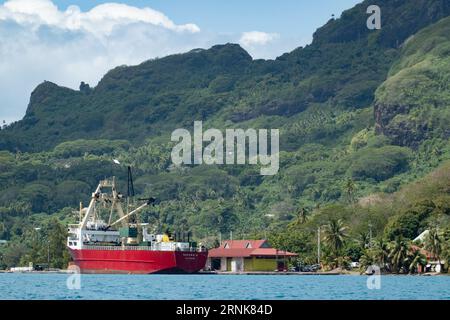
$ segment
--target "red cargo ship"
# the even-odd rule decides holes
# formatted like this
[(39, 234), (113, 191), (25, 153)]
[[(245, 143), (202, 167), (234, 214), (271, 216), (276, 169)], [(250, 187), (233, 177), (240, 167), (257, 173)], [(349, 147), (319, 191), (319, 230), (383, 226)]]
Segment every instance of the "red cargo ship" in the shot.
[[(154, 199), (146, 199), (145, 203), (127, 214), (123, 212), (122, 203), (125, 198), (129, 209), (130, 196), (126, 198), (116, 191), (115, 179), (101, 181), (93, 194), (88, 208), (80, 208), (80, 223), (75, 225), (69, 225), (67, 244), (75, 266), (79, 267), (81, 273), (113, 273), (136, 274), (165, 273), (196, 273), (204, 268), (208, 254), (207, 250), (190, 240), (190, 233), (186, 234), (177, 234), (172, 238), (168, 233), (156, 234), (149, 232), (149, 225), (130, 221), (137, 213), (153, 203)], [(101, 211), (109, 213), (109, 223), (101, 219)], [(111, 222), (115, 211), (119, 217), (115, 222)], [(111, 189), (111, 193), (104, 193), (104, 189)], [(129, 169), (129, 192), (131, 175)], [(122, 226), (115, 230), (118, 225)]]
[(79, 250), (75, 249), (70, 249), (71, 255), (75, 263), (80, 269), (82, 273), (110, 273), (139, 274), (162, 273), (195, 273), (204, 268), (207, 257), (207, 252), (171, 251), (161, 251), (148, 249), (140, 247), (132, 248), (105, 248), (87, 248)]

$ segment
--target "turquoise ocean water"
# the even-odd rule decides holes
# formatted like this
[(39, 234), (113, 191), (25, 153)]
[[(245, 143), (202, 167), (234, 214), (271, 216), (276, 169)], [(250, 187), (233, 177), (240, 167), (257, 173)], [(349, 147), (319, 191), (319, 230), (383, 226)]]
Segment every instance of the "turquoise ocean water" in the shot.
[(68, 281), (74, 286), (81, 289), (68, 289), (67, 282), (69, 275), (61, 274), (0, 274), (0, 299), (35, 299), (39, 300), (56, 299), (139, 299), (152, 300), (157, 299), (222, 300), (273, 300), (296, 299), (306, 300), (317, 299), (349, 299), (353, 300), (392, 299), (431, 299), (435, 300), (450, 299), (450, 276), (436, 276), (432, 277), (418, 276), (381, 276), (381, 288), (377, 290), (368, 290), (367, 285), (367, 277), (363, 276), (253, 276), (211, 275), (80, 275), (80, 281)]

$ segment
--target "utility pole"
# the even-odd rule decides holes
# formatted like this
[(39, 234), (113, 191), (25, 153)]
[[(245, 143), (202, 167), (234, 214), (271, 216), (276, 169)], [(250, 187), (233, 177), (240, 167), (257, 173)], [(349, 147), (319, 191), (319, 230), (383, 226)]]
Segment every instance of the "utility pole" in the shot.
[(278, 256), (278, 247), (276, 250), (276, 271), (279, 271), (279, 266), (278, 268), (279, 263)]
[(47, 268), (49, 272), (50, 270), (50, 241), (51, 240), (47, 239), (47, 246), (48, 244), (47, 249), (48, 249), (47, 252), (47, 258), (48, 266)]
[(318, 265), (320, 265), (321, 253), (321, 245), (320, 241), (321, 235), (321, 228), (319, 225), (318, 230), (318, 235), (317, 240), (318, 246), (317, 257)]

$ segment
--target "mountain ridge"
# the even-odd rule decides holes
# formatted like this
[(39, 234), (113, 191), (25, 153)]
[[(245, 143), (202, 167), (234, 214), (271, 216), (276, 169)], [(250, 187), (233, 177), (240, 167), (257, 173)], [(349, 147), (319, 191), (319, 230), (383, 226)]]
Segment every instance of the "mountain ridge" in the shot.
[[(312, 104), (328, 102), (348, 108), (364, 108), (373, 102), (375, 89), (386, 79), (390, 66), (397, 57), (399, 44), (422, 28), (450, 14), (450, 5), (444, 0), (420, 0), (413, 5), (405, 0), (386, 0), (379, 3), (383, 11), (383, 29), (376, 31), (369, 31), (364, 23), (368, 16), (364, 11), (369, 2), (365, 1), (344, 12), (340, 19), (333, 19), (315, 32), (312, 43), (304, 48), (298, 48), (273, 60), (253, 60), (247, 52), (236, 44), (217, 45), (213, 47), (146, 61), (136, 66), (120, 66), (108, 71), (94, 88), (83, 86), (84, 91), (68, 91), (55, 87), (54, 93), (45, 82), (34, 89), (25, 117), (5, 130), (0, 131), (0, 149), (30, 151), (49, 150), (59, 143), (75, 139), (92, 137), (118, 139), (125, 138), (135, 143), (141, 143), (148, 137), (170, 132), (169, 123), (173, 129), (193, 122), (194, 115), (199, 121), (217, 118), (234, 123), (256, 119), (261, 116), (291, 116), (302, 112)], [(35, 143), (34, 139), (39, 139), (42, 143)], [(403, 16), (409, 19), (398, 19)]]

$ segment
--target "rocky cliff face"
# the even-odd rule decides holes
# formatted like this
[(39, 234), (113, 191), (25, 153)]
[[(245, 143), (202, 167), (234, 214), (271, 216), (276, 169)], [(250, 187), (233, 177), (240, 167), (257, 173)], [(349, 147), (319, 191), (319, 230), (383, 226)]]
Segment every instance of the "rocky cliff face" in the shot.
[(388, 78), (377, 90), (374, 111), (376, 126), (376, 132), (388, 136), (395, 144), (416, 147), (422, 140), (432, 137), (438, 137), (446, 140), (450, 137), (448, 128), (450, 108), (450, 18), (446, 18), (411, 37), (405, 44), (402, 50), (400, 59), (394, 63)]

